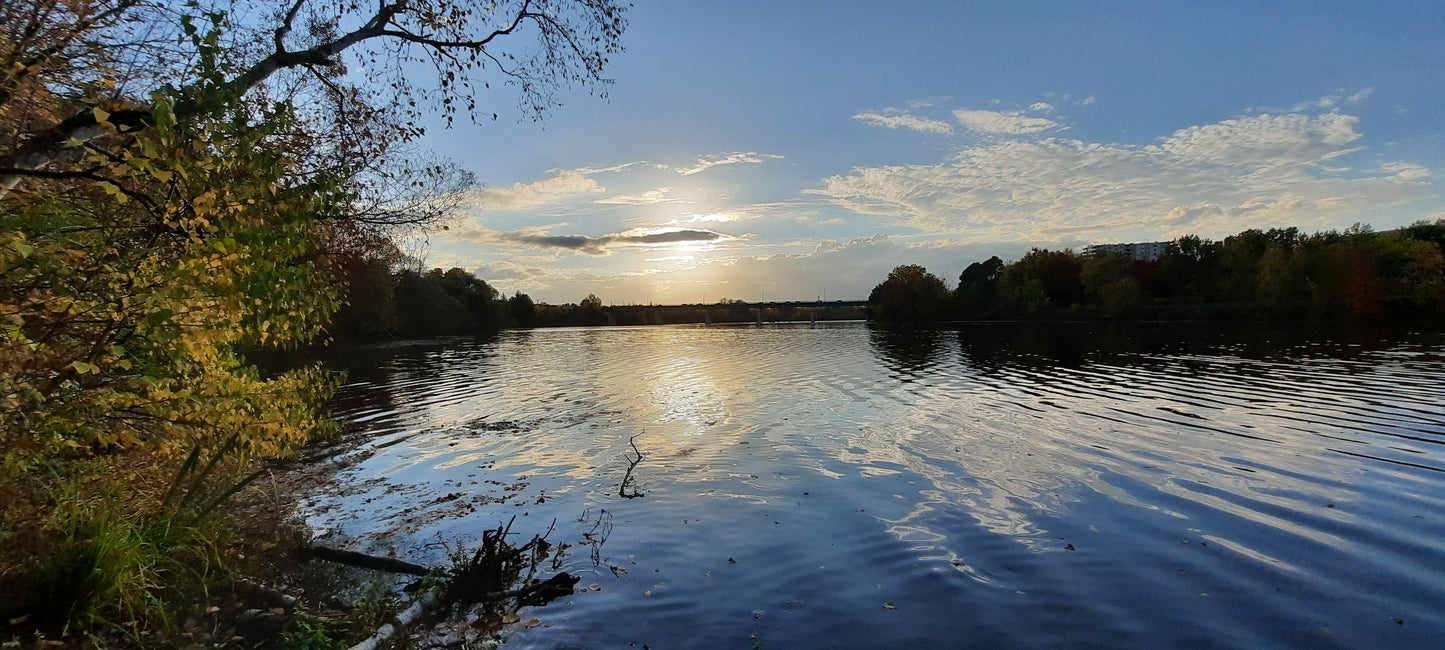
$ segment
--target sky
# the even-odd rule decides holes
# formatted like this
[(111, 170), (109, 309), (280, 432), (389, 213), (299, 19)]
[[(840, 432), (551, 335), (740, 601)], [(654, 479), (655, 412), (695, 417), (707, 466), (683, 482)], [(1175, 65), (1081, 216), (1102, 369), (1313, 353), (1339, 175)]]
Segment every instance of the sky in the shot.
[(432, 125), (422, 144), (475, 173), (482, 185), (467, 196), (460, 214), (417, 244), (428, 267), (464, 267), (506, 293), (521, 291), (542, 302), (567, 303), (595, 293), (607, 304), (670, 304), (740, 300), (864, 299), (895, 265), (920, 264), (952, 285), (966, 265), (995, 255), (1012, 262), (1032, 247), (1077, 249), (1090, 243), (1162, 241), (1190, 233), (1217, 239), (1244, 229), (1297, 226), (1310, 232), (1366, 223), (1380, 230), (1445, 216), (1445, 2), (697, 2), (634, 0), (606, 99), (570, 91), (538, 122), (521, 113), (508, 89), (495, 85), (477, 100), (487, 119)]

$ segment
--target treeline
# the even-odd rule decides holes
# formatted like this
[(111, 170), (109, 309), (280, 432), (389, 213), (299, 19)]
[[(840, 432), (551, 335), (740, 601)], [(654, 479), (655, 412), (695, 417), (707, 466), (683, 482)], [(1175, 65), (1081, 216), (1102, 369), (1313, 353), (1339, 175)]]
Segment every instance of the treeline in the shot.
[(354, 255), (331, 254), (326, 262), (342, 280), (342, 307), (335, 314), (328, 329), (332, 340), (340, 342), (363, 342), (435, 336), (481, 334), (511, 327), (545, 327), (711, 323), (796, 322), (861, 319), (860, 307), (840, 304), (754, 306), (741, 300), (723, 299), (717, 303), (667, 306), (620, 305), (604, 306), (602, 300), (591, 293), (577, 303), (543, 304), (518, 291), (509, 296), (464, 269), (455, 267), (444, 271), (438, 267), (424, 272), (409, 268), (393, 271), (400, 256), (394, 251), (382, 255), (373, 250)]
[(536, 302), (529, 296), (519, 291), (509, 297), (466, 270), (454, 267), (445, 271), (437, 267), (423, 273), (410, 268), (394, 272), (386, 261), (353, 259), (342, 262), (346, 304), (333, 318), (329, 332), (338, 341), (370, 341), (484, 333), (510, 327), (544, 327), (606, 324), (601, 298), (590, 294), (577, 303), (557, 305)]
[(899, 266), (869, 294), (869, 318), (884, 322), (922, 322), (940, 320), (1055, 319), (1291, 319), (1333, 320), (1383, 318), (1435, 319), (1445, 317), (1445, 220), (1419, 222), (1397, 230), (1378, 232), (1359, 224), (1346, 230), (1305, 234), (1297, 228), (1247, 230), (1215, 242), (1192, 235), (1173, 240), (1159, 260), (1138, 260), (1116, 253), (1084, 254), (1035, 248), (1012, 264), (995, 257), (966, 266), (953, 290), (940, 278), (915, 265)]

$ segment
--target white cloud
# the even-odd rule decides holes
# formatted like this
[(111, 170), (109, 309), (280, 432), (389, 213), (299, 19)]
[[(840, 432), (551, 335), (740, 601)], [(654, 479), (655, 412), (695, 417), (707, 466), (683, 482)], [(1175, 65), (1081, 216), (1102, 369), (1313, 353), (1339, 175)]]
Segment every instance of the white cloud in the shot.
[(678, 167), (676, 171), (685, 176), (700, 173), (718, 165), (745, 164), (756, 164), (761, 163), (768, 159), (781, 159), (785, 156), (773, 154), (761, 154), (753, 152), (734, 152), (700, 157), (694, 166), (685, 168)]
[(1097, 99), (1095, 95), (1091, 95), (1081, 101), (1081, 105), (1086, 105), (1084, 106), (1091, 105), (1096, 103)]
[(563, 201), (579, 195), (605, 191), (605, 187), (578, 170), (559, 170), (555, 176), (528, 183), (517, 182), (509, 186), (483, 188), (472, 193), (472, 207), (482, 210), (523, 211)]
[(1374, 88), (1366, 88), (1358, 92), (1345, 98), (1345, 101), (1349, 103), (1355, 103), (1361, 101), (1369, 96), (1373, 92)]
[(1048, 103), (1040, 101), (1032, 104), (1028, 107), (1029, 110), (1039, 112), (1049, 113), (1054, 111), (1055, 107)]
[(1047, 118), (1027, 116), (1019, 112), (1005, 112), (962, 108), (954, 111), (954, 116), (960, 124), (971, 131), (988, 134), (1018, 135), (1036, 133), (1058, 127), (1058, 123)]
[(875, 112), (862, 112), (853, 116), (853, 118), (874, 126), (879, 126), (894, 129), (903, 128), (923, 132), (946, 134), (950, 134), (954, 131), (952, 125), (944, 121), (904, 114), (887, 114)]
[(1373, 88), (1367, 88), (1346, 96), (1342, 91), (1335, 94), (1327, 95), (1314, 99), (1300, 102), (1288, 107), (1269, 106), (1253, 107), (1246, 112), (1253, 113), (1278, 113), (1315, 112), (1337, 110), (1344, 105), (1353, 104), (1363, 101), (1373, 92)]
[(1331, 227), (1368, 219), (1371, 210), (1430, 198), (1429, 169), (1402, 163), (1388, 163), (1370, 172), (1331, 173), (1328, 161), (1355, 150), (1357, 117), (1332, 112), (1321, 115), (1260, 115), (1181, 129), (1158, 143), (1144, 146), (1087, 142), (1074, 139), (1012, 140), (964, 149), (945, 163), (856, 168), (851, 174), (829, 177), (822, 188), (805, 190), (858, 213), (894, 217), (925, 231), (957, 235), (968, 241), (1022, 240), (1042, 244), (1108, 239), (1161, 238), (1193, 232), (1215, 236), (1265, 224)]
[[(615, 173), (627, 170), (638, 166), (649, 165), (646, 161), (635, 161), (604, 167), (585, 167), (577, 168), (571, 171), (575, 173), (587, 175), (592, 175), (604, 173)], [(662, 169), (666, 169), (667, 165), (653, 164), (652, 166)], [(548, 170), (556, 172), (564, 172), (569, 170)]]
[(695, 214), (686, 215), (672, 219), (666, 224), (670, 226), (677, 225), (703, 223), (726, 223), (738, 220), (738, 216), (724, 212), (719, 213)]
[(611, 205), (624, 205), (635, 206), (652, 205), (666, 203), (684, 203), (681, 199), (673, 198), (669, 196), (673, 188), (669, 187), (660, 187), (655, 189), (646, 191), (635, 195), (620, 195), (594, 200), (593, 203)]

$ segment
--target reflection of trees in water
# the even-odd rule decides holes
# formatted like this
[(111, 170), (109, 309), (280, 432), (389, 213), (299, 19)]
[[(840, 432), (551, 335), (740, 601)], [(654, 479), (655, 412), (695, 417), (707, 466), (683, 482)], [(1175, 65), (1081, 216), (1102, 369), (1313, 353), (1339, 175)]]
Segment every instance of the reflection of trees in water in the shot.
[(1007, 367), (1054, 367), (1075, 368), (1094, 363), (1132, 365), (1151, 363), (1150, 356), (1191, 354), (1212, 355), (1227, 354), (1248, 359), (1265, 359), (1283, 356), (1325, 356), (1344, 358), (1396, 345), (1407, 331), (1401, 327), (1385, 325), (1365, 326), (1306, 322), (1287, 327), (1255, 322), (986, 322), (957, 324), (955, 333), (962, 363), (987, 371)]
[(960, 325), (955, 334), (959, 343), (961, 359), (964, 363), (985, 371), (1007, 366), (1044, 367), (1054, 366), (1077, 367), (1108, 338), (1100, 336), (1099, 327), (1092, 323), (1053, 323), (1011, 322), (1007, 323), (974, 323)]
[(372, 409), (389, 412), (403, 408), (406, 402), (416, 400), (416, 386), (445, 387), (456, 378), (446, 378), (450, 374), (476, 375), (471, 371), (494, 355), (503, 335), (526, 342), (532, 336), (528, 330), (512, 330), (504, 333), (492, 332), (466, 337), (450, 337), (358, 345), (343, 345), (321, 351), (309, 361), (321, 361), (328, 369), (344, 373), (345, 383), (366, 386), (359, 390), (339, 390), (328, 404), (328, 410), (344, 420), (348, 414)]
[(888, 368), (905, 379), (925, 375), (940, 362), (946, 343), (946, 331), (929, 329), (870, 327), (870, 343), (873, 350)]

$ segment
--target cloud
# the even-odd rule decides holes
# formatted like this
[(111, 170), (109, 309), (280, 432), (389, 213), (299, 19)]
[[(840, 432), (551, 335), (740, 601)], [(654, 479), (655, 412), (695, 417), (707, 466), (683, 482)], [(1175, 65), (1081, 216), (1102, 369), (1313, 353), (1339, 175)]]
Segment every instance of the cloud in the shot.
[(486, 279), (489, 283), (506, 282), (523, 282), (546, 275), (544, 269), (529, 266), (513, 261), (497, 260), (485, 262), (474, 266), (468, 269), (478, 277)]
[(1055, 107), (1048, 103), (1040, 101), (1032, 104), (1027, 108), (1032, 111), (1048, 113), (1054, 111)]
[(694, 166), (685, 168), (680, 167), (675, 170), (685, 176), (701, 173), (715, 166), (735, 164), (756, 164), (761, 163), (768, 159), (781, 159), (785, 156), (773, 154), (761, 154), (753, 152), (734, 152), (700, 157)]
[(1355, 104), (1364, 100), (1373, 92), (1373, 88), (1367, 88), (1346, 96), (1343, 91), (1310, 100), (1299, 102), (1289, 107), (1269, 106), (1262, 106), (1249, 108), (1246, 113), (1290, 113), (1331, 111), (1340, 109), (1344, 105)]
[(626, 205), (633, 206), (652, 205), (666, 203), (684, 203), (685, 201), (668, 196), (673, 188), (669, 187), (660, 187), (655, 189), (646, 191), (635, 195), (620, 195), (594, 200), (593, 203), (611, 205)]
[[(649, 165), (646, 161), (635, 161), (604, 167), (583, 167), (572, 170), (550, 170), (556, 172), (561, 172), (570, 171), (577, 174), (592, 175), (604, 173), (615, 173), (627, 170), (638, 166)], [(654, 164), (650, 165), (662, 169), (666, 169), (667, 165)]]
[(1367, 218), (1373, 209), (1428, 199), (1432, 195), (1428, 180), (1431, 171), (1417, 165), (1387, 162), (1373, 170), (1334, 171), (1329, 162), (1354, 150), (1359, 136), (1356, 117), (1333, 112), (1319, 115), (1259, 115), (1181, 129), (1157, 143), (1144, 146), (1089, 142), (1075, 139), (1011, 140), (963, 149), (944, 163), (866, 167), (825, 179), (823, 188), (804, 190), (857, 213), (892, 217), (925, 231), (959, 236), (968, 241), (1021, 240), (1044, 244), (1110, 239), (1152, 239), (1194, 232), (1210, 236), (1268, 224), (1332, 227)]
[(550, 234), (550, 225), (513, 231), (496, 231), (482, 228), (457, 231), (449, 234), (450, 239), (487, 244), (506, 244), (543, 249), (561, 249), (589, 255), (607, 255), (617, 248), (633, 246), (648, 247), (687, 243), (708, 243), (735, 239), (731, 236), (709, 230), (688, 228), (638, 228), (618, 233), (595, 236), (572, 234)]
[(691, 224), (712, 222), (713, 223), (725, 223), (738, 220), (737, 216), (724, 212), (703, 214), (697, 213), (681, 216), (671, 219), (667, 225)]
[(887, 114), (875, 112), (863, 112), (854, 115), (853, 119), (859, 120), (870, 125), (896, 129), (903, 128), (923, 132), (943, 134), (953, 134), (953, 127), (947, 122), (905, 114)]
[(1097, 99), (1095, 95), (1090, 95), (1081, 101), (1081, 105), (1086, 105), (1084, 106), (1091, 105), (1096, 103)]
[(555, 176), (529, 183), (518, 182), (509, 186), (487, 187), (473, 192), (472, 207), (482, 210), (511, 211), (524, 211), (563, 201), (582, 194), (604, 192), (606, 188), (579, 170), (558, 170)]
[(970, 131), (988, 134), (1016, 135), (1036, 133), (1061, 126), (1056, 122), (1047, 118), (1027, 116), (1019, 112), (1004, 112), (961, 108), (954, 111), (954, 116), (958, 122)]

